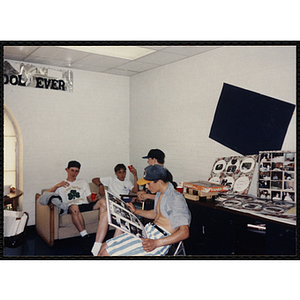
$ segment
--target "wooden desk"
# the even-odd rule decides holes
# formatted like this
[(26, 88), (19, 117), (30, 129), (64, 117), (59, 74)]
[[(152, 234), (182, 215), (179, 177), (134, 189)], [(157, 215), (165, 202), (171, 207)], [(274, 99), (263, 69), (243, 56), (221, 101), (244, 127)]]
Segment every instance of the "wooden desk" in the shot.
[(3, 197), (4, 203), (4, 205), (11, 204), (12, 204), (13, 210), (16, 211), (18, 206), (19, 197), (23, 195), (23, 192), (20, 190), (16, 190), (16, 192), (8, 194), (7, 196)]

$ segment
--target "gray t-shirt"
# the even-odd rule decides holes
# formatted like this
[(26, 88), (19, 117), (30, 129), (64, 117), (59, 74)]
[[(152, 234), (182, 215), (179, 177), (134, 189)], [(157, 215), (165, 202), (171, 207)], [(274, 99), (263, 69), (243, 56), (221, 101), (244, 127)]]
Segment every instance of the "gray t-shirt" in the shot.
[[(161, 200), (160, 207), (161, 212), (166, 218), (170, 220), (172, 228), (174, 229), (180, 226), (185, 225), (189, 225), (191, 220), (189, 210), (185, 199), (182, 194), (175, 190), (173, 185), (169, 182), (168, 186), (163, 195)], [(154, 210), (156, 213), (156, 207), (159, 197), (161, 193), (159, 191), (156, 195), (155, 200)]]

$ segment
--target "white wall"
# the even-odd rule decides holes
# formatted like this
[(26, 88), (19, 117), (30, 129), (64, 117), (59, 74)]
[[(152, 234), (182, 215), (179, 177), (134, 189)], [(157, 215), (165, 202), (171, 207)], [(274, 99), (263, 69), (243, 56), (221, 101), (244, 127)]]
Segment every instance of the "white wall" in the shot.
[[(176, 182), (191, 180), (207, 180), (216, 158), (224, 156), (241, 155), (209, 138), (210, 129), (222, 87), (224, 82), (288, 102), (296, 104), (296, 47), (258, 47), (250, 46), (246, 47), (234, 46), (232, 47), (224, 47), (199, 55), (131, 77), (130, 84), (130, 152), (131, 163), (135, 164), (140, 175), (147, 162), (140, 158), (152, 148), (160, 148), (166, 153), (166, 166), (172, 173)], [(296, 150), (296, 117), (294, 113), (283, 147), (286, 150)]]
[(81, 171), (78, 177), (91, 181), (92, 178), (100, 175), (109, 176), (114, 174), (113, 169), (116, 164), (122, 162), (128, 165), (129, 159), (129, 78), (120, 76), (74, 70), (73, 74), (74, 80), (74, 93), (52, 90), (39, 89), (5, 85), (4, 90), (5, 103), (19, 123), (23, 138), (23, 189), (24, 193), (23, 200), (23, 210), (29, 213), (29, 225), (35, 224), (35, 212), (34, 201), (35, 193), (39, 192), (44, 188), (49, 188), (59, 181), (66, 179), (65, 169), (68, 161), (74, 159), (80, 161), (82, 165)]
[[(178, 62), (139, 74), (130, 78), (92, 72), (74, 71), (74, 93), (20, 87), (5, 85), (4, 90), (5, 103), (18, 121), (23, 136), (24, 184), (23, 210), (30, 214), (29, 226), (34, 224), (34, 195), (43, 188), (49, 187), (59, 180), (65, 179), (65, 166), (70, 159), (77, 159), (83, 164), (79, 177), (89, 180), (96, 176), (113, 175), (113, 167), (120, 162), (133, 164), (138, 170), (138, 176), (141, 177), (147, 161), (141, 158), (152, 148), (161, 148), (166, 154), (166, 165), (173, 174), (177, 182), (188, 180), (207, 180), (215, 159), (222, 156), (229, 156), (238, 154), (208, 137), (221, 90), (224, 82), (292, 103), (296, 104), (296, 47), (241, 47), (222, 47), (221, 48)], [(296, 117), (294, 113), (283, 147), (286, 150), (296, 150)], [(127, 176), (132, 180), (132, 175)]]

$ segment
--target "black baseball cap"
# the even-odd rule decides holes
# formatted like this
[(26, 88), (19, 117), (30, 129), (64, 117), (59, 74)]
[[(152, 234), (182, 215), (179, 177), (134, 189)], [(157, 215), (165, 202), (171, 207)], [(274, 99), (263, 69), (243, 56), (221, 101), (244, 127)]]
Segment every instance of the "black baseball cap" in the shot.
[(72, 167), (76, 167), (76, 168), (80, 169), (81, 165), (79, 162), (75, 161), (69, 161), (67, 168), (68, 168), (68, 169)]
[(159, 149), (151, 149), (148, 153), (148, 155), (141, 158), (145, 159), (152, 158), (156, 158), (158, 160), (164, 160), (165, 156), (164, 152)]

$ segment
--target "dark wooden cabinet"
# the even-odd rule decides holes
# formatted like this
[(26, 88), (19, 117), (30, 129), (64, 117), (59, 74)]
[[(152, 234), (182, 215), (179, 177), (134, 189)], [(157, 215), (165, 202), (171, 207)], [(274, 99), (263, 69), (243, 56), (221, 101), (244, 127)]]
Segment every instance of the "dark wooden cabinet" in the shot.
[(192, 219), (190, 229), (190, 237), (185, 243), (187, 253), (193, 255), (225, 255), (232, 254), (233, 250), (232, 239), (233, 241), (232, 232), (232, 222), (230, 217), (230, 213), (219, 211), (214, 208), (201, 206), (193, 203), (189, 203), (189, 208), (192, 215)]
[(241, 256), (245, 255), (249, 256), (256, 255), (296, 255), (296, 227), (282, 223), (275, 222), (267, 219), (240, 213), (215, 206), (216, 203), (203, 203), (199, 201), (195, 201), (187, 200), (192, 216), (190, 228), (190, 236), (185, 242), (185, 246), (187, 255), (198, 256), (196, 255), (205, 256)]
[(236, 215), (232, 215), (232, 220), (235, 225), (235, 229), (233, 230), (233, 234), (235, 237), (235, 249), (234, 254), (239, 255), (266, 255), (266, 237), (267, 227), (266, 222), (263, 222), (260, 220), (252, 217)]
[(281, 224), (272, 223), (268, 223), (267, 227), (266, 246), (266, 253), (272, 255), (296, 255), (296, 228), (287, 225)]

